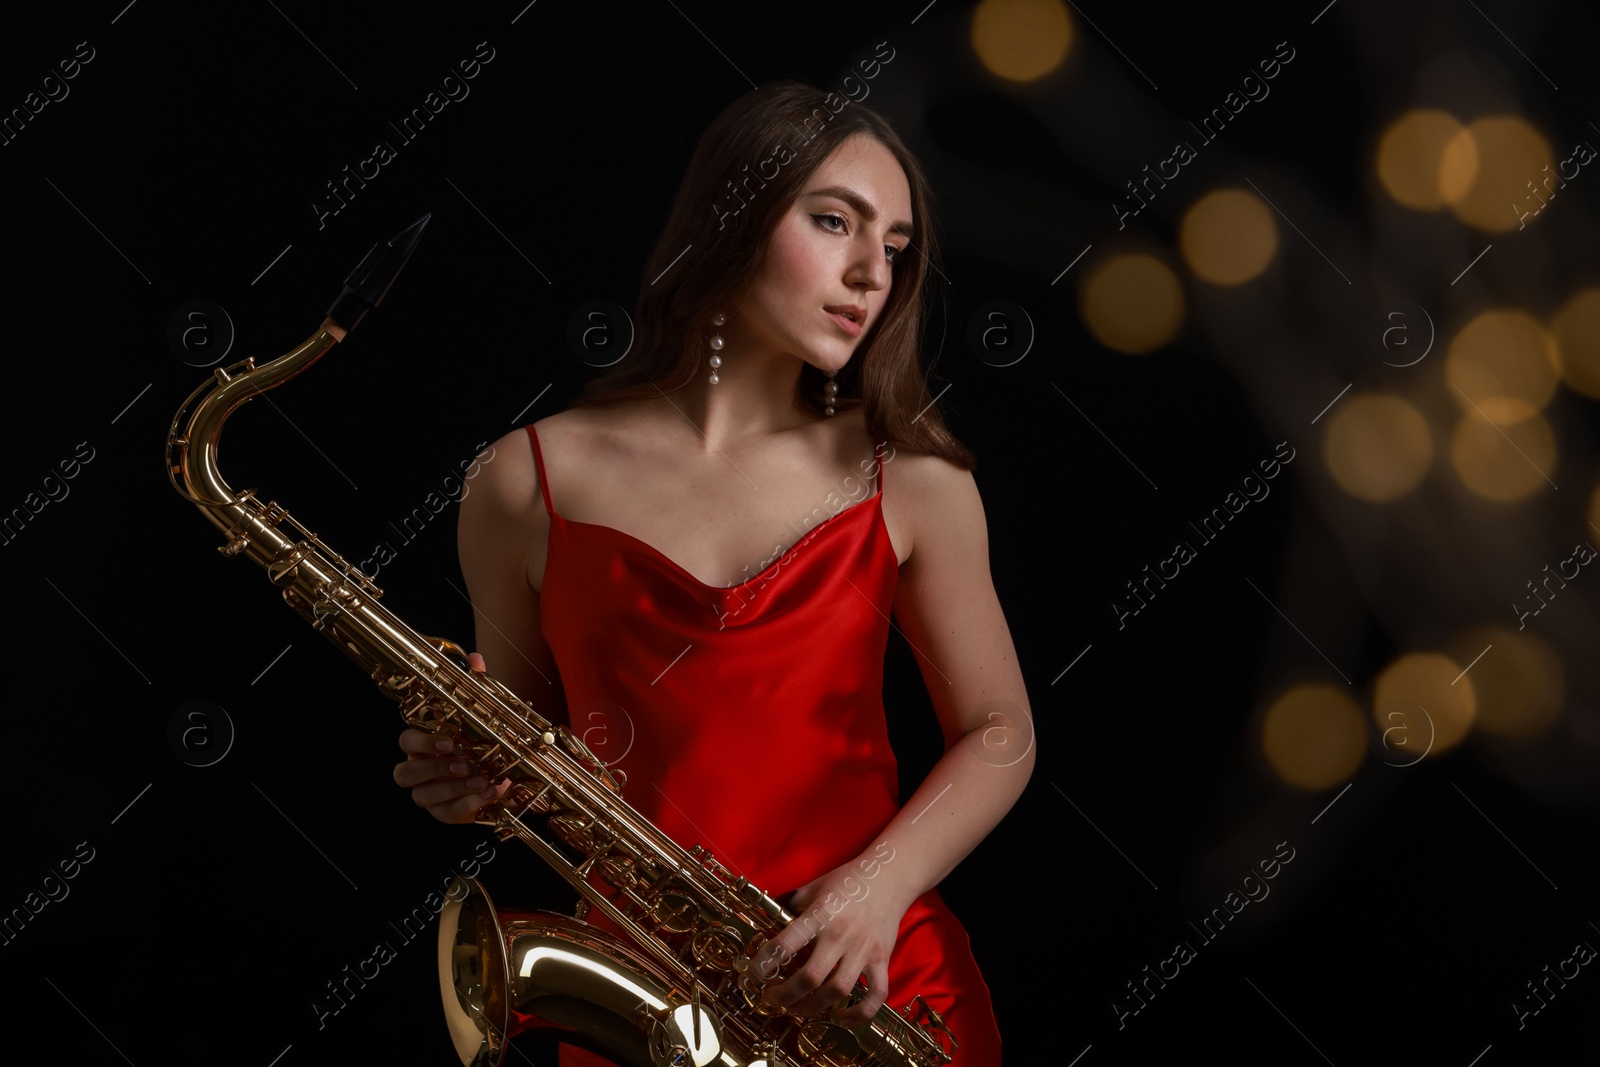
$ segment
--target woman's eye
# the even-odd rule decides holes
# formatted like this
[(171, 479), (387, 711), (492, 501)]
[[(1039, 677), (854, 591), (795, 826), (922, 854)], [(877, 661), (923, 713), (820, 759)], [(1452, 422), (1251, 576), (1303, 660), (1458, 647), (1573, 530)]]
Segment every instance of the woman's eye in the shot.
[[(828, 232), (841, 234), (847, 232), (847, 222), (845, 218), (836, 214), (814, 214), (810, 216), (823, 228)], [(885, 245), (886, 258), (891, 264), (895, 263), (904, 250), (892, 245)], [(836, 223), (837, 227), (829, 224)]]

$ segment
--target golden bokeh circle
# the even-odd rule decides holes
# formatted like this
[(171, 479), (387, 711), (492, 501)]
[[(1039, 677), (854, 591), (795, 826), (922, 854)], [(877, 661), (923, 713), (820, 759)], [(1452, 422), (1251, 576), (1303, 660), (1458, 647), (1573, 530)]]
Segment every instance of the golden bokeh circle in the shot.
[(1531, 315), (1516, 309), (1494, 309), (1479, 314), (1457, 332), (1448, 347), (1445, 370), (1453, 398), (1464, 411), (1476, 410), (1500, 427), (1518, 423), (1544, 408), (1553, 396), (1560, 379), (1560, 359), (1554, 334)]
[[(1520, 631), (1501, 626), (1479, 626), (1466, 631), (1452, 639), (1445, 648), (1453, 661), (1472, 664), (1468, 676), (1472, 679), (1477, 706), (1473, 727), (1487, 733), (1506, 738), (1531, 737), (1549, 727), (1558, 717), (1565, 695), (1565, 679), (1560, 658), (1531, 628)], [(1559, 589), (1559, 582), (1552, 582), (1551, 589)]]
[(1556, 454), (1554, 434), (1547, 420), (1538, 413), (1509, 426), (1497, 426), (1475, 411), (1469, 411), (1457, 422), (1451, 444), (1451, 461), (1456, 474), (1471, 492), (1488, 500), (1504, 503), (1516, 501), (1553, 482)]
[(1351, 398), (1337, 405), (1324, 430), (1323, 445), (1324, 460), (1334, 481), (1349, 495), (1374, 503), (1387, 503), (1413, 491), (1421, 482), (1431, 464), (1434, 451), (1428, 423), (1413, 405), (1390, 394), (1368, 394)]
[(1425, 751), (1428, 756), (1436, 756), (1460, 743), (1472, 728), (1476, 713), (1476, 694), (1469, 674), (1462, 675), (1463, 665), (1440, 653), (1410, 653), (1397, 658), (1376, 678), (1373, 701), (1373, 717), (1382, 731), (1403, 730), (1407, 740), (1406, 753), (1413, 754)]
[[(1478, 164), (1473, 179), (1464, 194), (1449, 202), (1460, 221), (1481, 230), (1502, 233), (1525, 226), (1519, 211), (1538, 211), (1542, 202), (1528, 190), (1527, 183), (1532, 180), (1536, 185), (1545, 176), (1544, 166), (1554, 168), (1555, 160), (1547, 139), (1525, 120), (1512, 114), (1482, 117), (1471, 123), (1459, 137), (1469, 137), (1474, 144)], [(1447, 151), (1465, 151), (1452, 145)]]
[(1080, 297), (1081, 312), (1087, 327), (1101, 345), (1126, 354), (1145, 354), (1170, 342), (1182, 324), (1185, 308), (1182, 286), (1176, 273), (1154, 256), (1142, 252), (1111, 256), (1086, 274)]
[(1070, 49), (1074, 36), (1073, 22), (1064, 4), (1057, 0), (982, 0), (973, 11), (970, 43), (983, 66), (997, 76), (1020, 83), (1037, 80), (1060, 67)]
[(1348, 779), (1360, 765), (1366, 754), (1365, 728), (1360, 707), (1343, 689), (1325, 683), (1294, 686), (1275, 700), (1264, 716), (1261, 737), (1263, 753), (1273, 772), (1286, 783), (1310, 791), (1325, 789)]
[(1404, 206), (1418, 210), (1434, 210), (1464, 196), (1476, 178), (1478, 167), (1476, 143), (1461, 122), (1447, 112), (1436, 109), (1417, 109), (1405, 113), (1386, 129), (1378, 145), (1376, 167), (1379, 179), (1390, 196)]
[(1466, 127), (1462, 127), (1444, 147), (1439, 164), (1438, 181), (1440, 194), (1445, 204), (1452, 205), (1462, 202), (1470, 192), (1477, 178), (1480, 166), (1477, 141)]
[(1587, 288), (1569, 298), (1552, 319), (1551, 330), (1555, 340), (1562, 377), (1568, 387), (1587, 397), (1600, 399), (1600, 288)]
[(1189, 207), (1180, 223), (1179, 246), (1192, 271), (1203, 280), (1221, 286), (1239, 285), (1258, 277), (1274, 259), (1279, 243), (1277, 227), (1271, 209), (1253, 192), (1233, 187), (1210, 192)]

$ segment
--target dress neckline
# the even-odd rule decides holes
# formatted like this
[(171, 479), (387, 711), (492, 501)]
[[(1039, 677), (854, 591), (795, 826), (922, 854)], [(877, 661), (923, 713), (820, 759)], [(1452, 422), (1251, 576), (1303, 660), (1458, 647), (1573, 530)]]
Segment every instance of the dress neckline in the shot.
[(794, 542), (767, 568), (743, 582), (732, 585), (712, 585), (704, 582), (659, 549), (635, 535), (608, 525), (569, 519), (554, 511), (547, 512), (552, 521), (609, 532), (645, 550), (667, 565), (674, 573), (703, 590), (715, 592), (727, 592), (741, 589), (771, 574), (780, 568), (797, 547), (815, 537), (822, 531), (850, 513), (871, 507), (879, 521), (879, 525), (883, 525), (881, 507), (882, 487), (870, 498), (842, 509), (816, 526), (805, 536)]

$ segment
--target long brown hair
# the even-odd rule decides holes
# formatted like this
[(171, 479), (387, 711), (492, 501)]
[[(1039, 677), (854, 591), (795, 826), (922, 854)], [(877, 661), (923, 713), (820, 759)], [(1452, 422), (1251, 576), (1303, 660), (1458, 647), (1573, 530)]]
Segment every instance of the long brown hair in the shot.
[[(890, 296), (879, 319), (835, 378), (840, 408), (856, 401), (864, 404), (868, 432), (897, 446), (940, 456), (965, 470), (975, 467), (975, 457), (946, 427), (925, 385), (920, 356), (922, 333), (938, 261), (938, 244), (931, 218), (932, 195), (920, 165), (885, 118), (870, 109), (797, 81), (779, 81), (754, 89), (725, 108), (700, 137), (659, 240), (643, 271), (635, 313), (635, 358), (628, 358), (581, 390), (573, 405), (656, 396), (685, 386), (701, 368), (710, 343), (712, 313), (733, 303), (763, 268), (769, 237), (817, 169), (844, 140), (857, 133), (873, 137), (894, 155), (907, 177), (911, 195), (913, 232), (908, 250), (897, 257)], [(824, 373), (806, 363), (796, 384), (796, 408), (822, 418)]]

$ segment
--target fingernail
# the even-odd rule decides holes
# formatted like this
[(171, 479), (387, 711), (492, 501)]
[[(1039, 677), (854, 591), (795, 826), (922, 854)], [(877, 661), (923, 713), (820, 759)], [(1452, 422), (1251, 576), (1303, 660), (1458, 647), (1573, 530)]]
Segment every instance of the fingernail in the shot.
[(436, 750), (442, 753), (451, 753), (457, 746), (453, 741), (445, 740), (440, 740), (436, 742)]
[(480, 775), (469, 779), (466, 784), (469, 788), (476, 789), (483, 789), (487, 784), (487, 779)]
[(491, 787), (482, 791), (480, 796), (485, 799), (493, 799), (496, 795), (497, 789)]
[(449, 765), (449, 770), (452, 774), (459, 775), (466, 775), (470, 769), (467, 764), (460, 762), (456, 762)]

